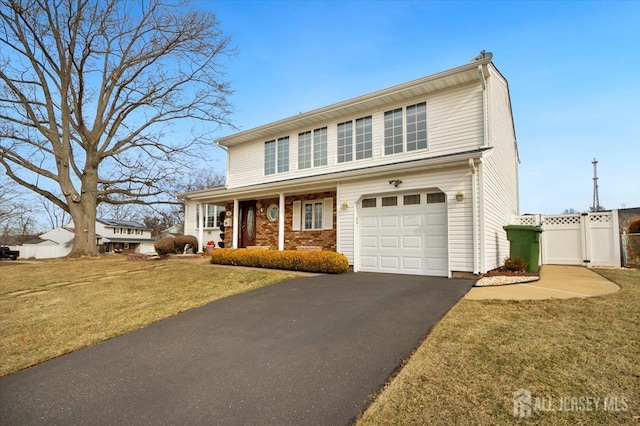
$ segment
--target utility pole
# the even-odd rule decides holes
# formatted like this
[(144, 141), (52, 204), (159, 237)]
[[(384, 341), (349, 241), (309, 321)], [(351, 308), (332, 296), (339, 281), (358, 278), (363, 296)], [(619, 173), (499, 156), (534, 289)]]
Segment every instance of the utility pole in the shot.
[(599, 203), (598, 187), (597, 166), (598, 161), (594, 158), (592, 162), (593, 166), (593, 204), (591, 210), (595, 212), (603, 210)]

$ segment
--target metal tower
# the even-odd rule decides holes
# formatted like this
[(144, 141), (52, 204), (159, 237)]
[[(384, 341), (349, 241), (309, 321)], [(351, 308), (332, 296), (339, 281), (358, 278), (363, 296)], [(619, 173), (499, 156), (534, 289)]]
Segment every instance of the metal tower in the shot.
[(594, 158), (592, 162), (593, 166), (593, 204), (591, 209), (594, 213), (595, 212), (603, 210), (599, 203), (598, 187), (597, 166), (598, 161)]

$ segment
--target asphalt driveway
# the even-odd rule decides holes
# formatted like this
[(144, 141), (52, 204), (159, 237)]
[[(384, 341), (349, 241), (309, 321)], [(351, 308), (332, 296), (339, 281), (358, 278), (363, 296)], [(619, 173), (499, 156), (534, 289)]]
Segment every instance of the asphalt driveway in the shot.
[(349, 424), (435, 324), (472, 286), (473, 280), (364, 273), (299, 278), (214, 302), (144, 328), (5, 377), (0, 379), (0, 425), (54, 424), (123, 424), (340, 425)]

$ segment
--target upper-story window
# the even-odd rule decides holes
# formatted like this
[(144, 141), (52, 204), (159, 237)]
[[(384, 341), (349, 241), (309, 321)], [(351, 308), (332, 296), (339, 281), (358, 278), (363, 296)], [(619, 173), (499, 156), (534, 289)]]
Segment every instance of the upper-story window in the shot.
[(313, 137), (313, 157), (314, 167), (322, 166), (327, 165), (327, 127), (314, 130)]
[[(372, 157), (372, 116), (355, 119), (355, 156), (356, 160)], [(352, 161), (354, 148), (353, 139), (353, 129), (354, 125), (353, 120), (337, 124), (337, 146), (338, 150), (337, 155), (337, 159), (338, 163)]]
[(356, 120), (356, 142), (355, 146), (356, 150), (356, 160), (372, 157), (372, 116), (361, 118)]
[(352, 161), (353, 157), (352, 155), (353, 149), (353, 136), (352, 121), (340, 123), (337, 126), (337, 159), (338, 163)]
[(313, 165), (315, 167), (327, 165), (327, 127), (324, 128), (313, 130), (313, 138), (311, 131), (303, 132), (298, 135), (298, 168), (301, 169), (309, 168)]
[[(426, 102), (422, 102), (405, 108), (398, 108), (384, 113), (384, 151), (385, 155), (399, 153), (404, 151), (406, 145), (406, 151), (410, 151), (427, 148), (426, 111)], [(406, 120), (406, 130), (404, 123)]]
[(265, 142), (265, 153), (264, 172), (266, 176), (271, 174), (286, 172), (289, 170), (289, 136)]

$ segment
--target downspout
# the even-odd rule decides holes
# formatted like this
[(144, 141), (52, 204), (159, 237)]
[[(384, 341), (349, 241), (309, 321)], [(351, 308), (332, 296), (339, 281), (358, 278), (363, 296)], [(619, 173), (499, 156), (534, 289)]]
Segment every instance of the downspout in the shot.
[(473, 255), (473, 274), (476, 275), (478, 274), (478, 249), (477, 232), (478, 228), (477, 207), (477, 172), (474, 161), (473, 159), (469, 159), (469, 166), (472, 171), (471, 181), (472, 191), (472, 227)]
[(486, 235), (485, 212), (484, 177), (485, 179), (484, 170), (483, 158), (480, 158), (477, 169), (478, 173), (478, 188), (479, 210), (479, 249), (480, 253), (479, 266), (479, 272), (484, 274), (487, 270), (486, 247)]
[(479, 74), (480, 74), (483, 92), (482, 93), (483, 97), (482, 101), (483, 121), (483, 139), (482, 143), (481, 148), (485, 148), (489, 146), (489, 128), (487, 120), (488, 120), (488, 103), (487, 84), (485, 78), (484, 70), (482, 65), (478, 65), (478, 70)]

